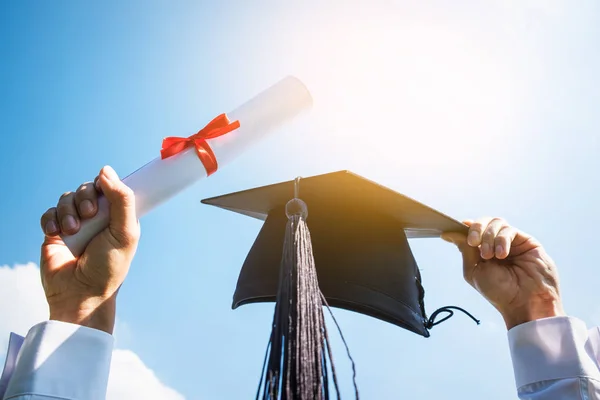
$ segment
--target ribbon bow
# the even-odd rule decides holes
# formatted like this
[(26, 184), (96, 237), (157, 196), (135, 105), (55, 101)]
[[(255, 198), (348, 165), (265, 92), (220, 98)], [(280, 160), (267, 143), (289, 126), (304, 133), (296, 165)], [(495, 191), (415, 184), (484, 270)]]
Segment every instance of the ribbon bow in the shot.
[(175, 155), (190, 147), (194, 146), (198, 156), (205, 168), (208, 176), (217, 171), (218, 165), (216, 157), (207, 140), (215, 138), (226, 134), (240, 127), (239, 121), (231, 122), (225, 114), (221, 114), (214, 119), (202, 129), (195, 134), (187, 138), (179, 137), (168, 137), (163, 139), (161, 153), (161, 158), (164, 159)]

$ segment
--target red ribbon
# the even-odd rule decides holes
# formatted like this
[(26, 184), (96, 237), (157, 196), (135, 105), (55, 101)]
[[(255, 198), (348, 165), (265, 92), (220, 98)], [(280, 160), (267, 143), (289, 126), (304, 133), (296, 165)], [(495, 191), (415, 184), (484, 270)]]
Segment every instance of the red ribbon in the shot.
[(190, 147), (194, 146), (198, 156), (205, 168), (208, 176), (217, 171), (218, 165), (216, 157), (207, 140), (224, 135), (240, 127), (239, 121), (231, 122), (225, 114), (221, 114), (214, 119), (202, 129), (195, 134), (187, 138), (177, 137), (168, 137), (162, 140), (161, 158), (164, 159), (175, 155)]

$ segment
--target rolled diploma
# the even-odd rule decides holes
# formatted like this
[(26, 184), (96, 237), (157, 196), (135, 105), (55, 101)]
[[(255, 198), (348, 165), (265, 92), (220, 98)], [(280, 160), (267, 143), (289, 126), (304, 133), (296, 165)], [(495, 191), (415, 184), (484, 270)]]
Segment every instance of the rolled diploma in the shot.
[[(293, 77), (286, 77), (227, 115), (232, 122), (237, 120), (241, 123), (239, 128), (222, 136), (207, 141), (215, 153), (219, 168), (230, 162), (251, 146), (283, 124), (311, 108), (312, 100), (310, 93), (302, 82)], [(177, 155), (164, 159), (158, 157), (122, 180), (135, 192), (137, 217), (139, 218), (199, 180), (208, 176), (195, 150), (192, 146)], [(61, 237), (66, 245), (76, 257), (82, 254), (89, 242), (109, 224), (109, 205), (104, 195), (98, 198), (98, 212), (94, 218), (81, 221), (80, 230), (74, 235)]]

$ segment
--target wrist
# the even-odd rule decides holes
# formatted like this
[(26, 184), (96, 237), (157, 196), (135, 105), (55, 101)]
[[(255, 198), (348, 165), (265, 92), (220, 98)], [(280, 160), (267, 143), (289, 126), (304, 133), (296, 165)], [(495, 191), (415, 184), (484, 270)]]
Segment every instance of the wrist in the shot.
[(53, 303), (49, 303), (50, 315), (50, 320), (52, 320), (80, 325), (94, 329), (100, 330), (112, 335), (114, 328), (116, 317), (116, 300), (115, 296), (108, 298), (90, 298), (80, 301), (69, 301), (61, 304)]
[(533, 306), (527, 306), (516, 308), (506, 312), (503, 312), (502, 315), (508, 330), (525, 323), (541, 319), (548, 318), (557, 317), (566, 315), (560, 301), (558, 300)]

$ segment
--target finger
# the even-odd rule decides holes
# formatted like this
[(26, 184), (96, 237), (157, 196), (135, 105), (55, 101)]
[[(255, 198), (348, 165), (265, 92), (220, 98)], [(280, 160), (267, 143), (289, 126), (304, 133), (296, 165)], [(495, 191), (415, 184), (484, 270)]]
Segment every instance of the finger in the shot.
[(481, 245), (482, 237), (483, 232), (484, 232), (488, 225), (494, 218), (488, 217), (478, 219), (477, 221), (471, 223), (469, 230), (468, 237), (468, 244), (471, 246), (476, 247)]
[[(455, 239), (459, 239), (459, 236), (462, 236), (461, 240), (462, 239), (466, 240), (467, 239), (466, 235), (456, 232), (443, 232), (440, 237), (444, 240), (451, 243), (455, 244), (457, 243), (454, 243)], [(468, 227), (470, 227), (473, 222), (472, 220), (464, 220), (462, 223)]]
[(447, 232), (442, 235), (442, 238), (447, 241), (452, 243), (457, 246), (462, 255), (463, 261), (463, 275), (466, 281), (470, 283), (472, 282), (472, 273), (480, 260), (478, 248), (470, 246), (467, 242), (467, 238), (464, 234), (453, 232)]
[(109, 229), (111, 233), (121, 246), (126, 247), (137, 243), (139, 236), (139, 227), (136, 215), (135, 202), (135, 197), (133, 191), (121, 181), (115, 171), (111, 167), (107, 166), (101, 170), (98, 181), (101, 188), (110, 205), (110, 216)]
[[(439, 237), (444, 240), (451, 243), (454, 243), (453, 239), (458, 237), (458, 235), (463, 236), (466, 241), (467, 236), (461, 233), (455, 232), (442, 232), (441, 236)], [(464, 220), (462, 223), (468, 227), (470, 227), (473, 222), (472, 220)]]
[[(40, 263), (40, 268), (42, 272), (42, 282), (44, 282), (48, 273), (52, 273), (62, 268), (71, 261), (76, 259), (68, 249), (67, 249), (63, 241), (60, 236), (45, 236), (45, 239), (41, 247), (41, 260), (46, 260)], [(49, 260), (61, 260), (58, 262), (46, 262)]]
[(493, 218), (488, 224), (482, 234), (481, 239), (481, 247), (480, 245), (481, 256), (483, 259), (488, 260), (493, 258), (495, 254), (495, 241), (496, 237), (502, 228), (507, 225), (505, 221), (499, 218)]
[(516, 234), (511, 244), (511, 248), (508, 256), (517, 256), (525, 253), (537, 247), (542, 247), (539, 241), (533, 237), (531, 235), (517, 229), (516, 229)]
[(80, 223), (78, 214), (74, 203), (75, 195), (73, 192), (67, 192), (61, 196), (56, 207), (57, 211), (57, 220), (63, 233), (70, 235), (74, 234), (79, 231)]
[(506, 225), (498, 232), (494, 241), (495, 257), (499, 259), (505, 259), (510, 253), (512, 244), (517, 235), (518, 231), (510, 226)]
[(102, 193), (102, 189), (99, 182), (99, 176), (100, 178), (99, 174), (94, 180), (94, 186), (96, 190), (98, 193)]
[(56, 208), (52, 207), (45, 212), (42, 216), (40, 220), (41, 227), (44, 232), (46, 236), (53, 236), (57, 235), (60, 231), (59, 225), (57, 221), (57, 215)]
[(75, 204), (78, 211), (79, 215), (82, 219), (90, 218), (96, 215), (98, 209), (97, 204), (98, 193), (95, 188), (94, 184), (91, 182), (86, 182), (80, 186), (77, 190), (75, 194)]
[(467, 243), (467, 238), (464, 234), (456, 232), (446, 232), (441, 235), (442, 239), (448, 242), (452, 243), (457, 246), (457, 247), (461, 253), (465, 251), (469, 246)]

